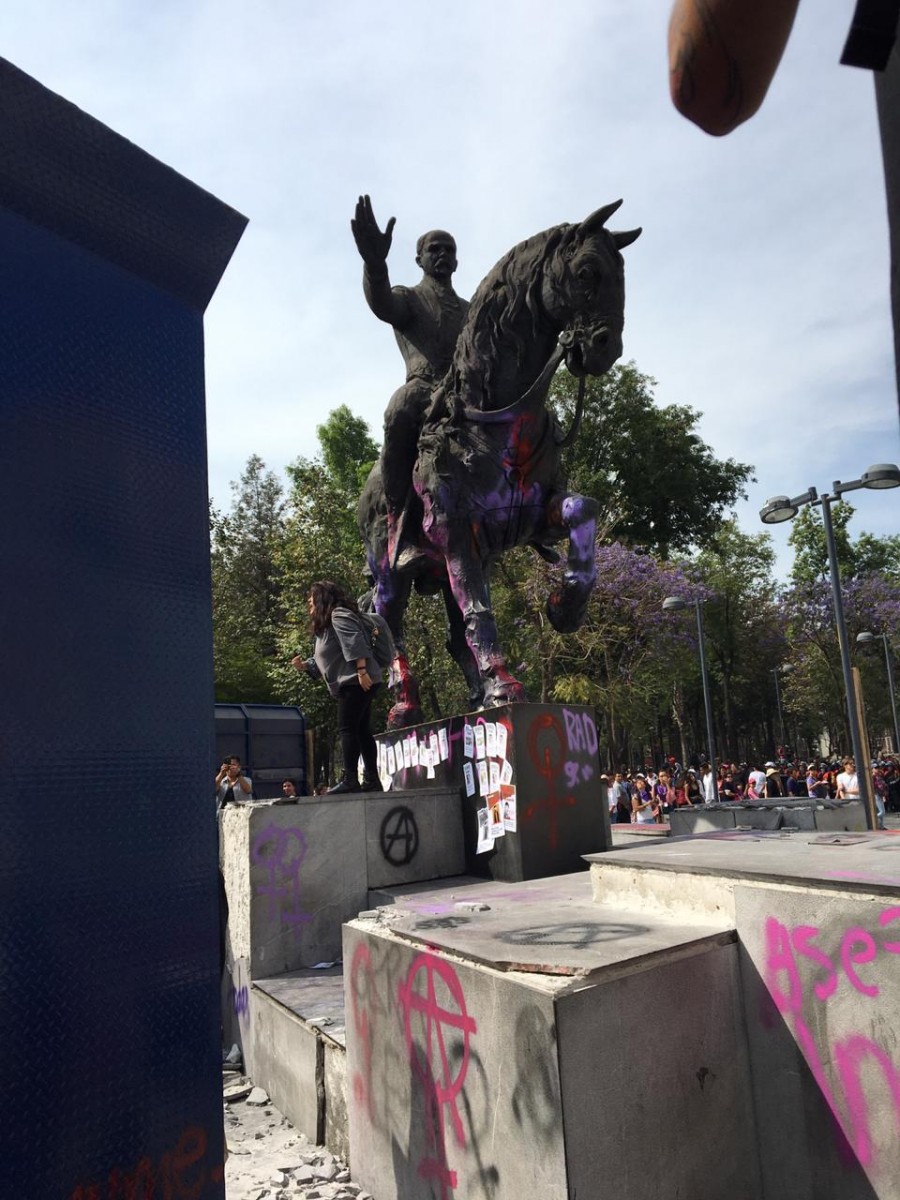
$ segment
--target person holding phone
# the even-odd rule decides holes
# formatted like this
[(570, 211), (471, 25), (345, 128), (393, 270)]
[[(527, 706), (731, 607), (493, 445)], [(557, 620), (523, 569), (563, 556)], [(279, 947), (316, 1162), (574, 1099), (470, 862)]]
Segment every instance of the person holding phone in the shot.
[(218, 809), (224, 808), (227, 804), (242, 800), (249, 800), (252, 795), (252, 780), (243, 773), (240, 757), (236, 756), (227, 756), (223, 761), (215, 780), (217, 804)]

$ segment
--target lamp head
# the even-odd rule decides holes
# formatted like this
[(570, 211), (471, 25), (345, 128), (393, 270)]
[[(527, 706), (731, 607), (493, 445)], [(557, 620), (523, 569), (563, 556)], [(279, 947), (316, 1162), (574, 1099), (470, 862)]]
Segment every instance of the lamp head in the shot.
[(861, 481), (864, 487), (876, 490), (884, 490), (900, 486), (900, 467), (894, 464), (875, 464), (862, 474)]
[(680, 611), (684, 609), (688, 606), (686, 601), (679, 597), (673, 596), (669, 596), (663, 600), (662, 607), (662, 611)]
[(760, 520), (766, 524), (772, 524), (781, 523), (793, 519), (797, 514), (799, 510), (798, 506), (786, 495), (781, 495), (769, 499), (760, 511)]
[(858, 634), (856, 638), (857, 644), (868, 644), (876, 640), (876, 635), (869, 631), (863, 631)]

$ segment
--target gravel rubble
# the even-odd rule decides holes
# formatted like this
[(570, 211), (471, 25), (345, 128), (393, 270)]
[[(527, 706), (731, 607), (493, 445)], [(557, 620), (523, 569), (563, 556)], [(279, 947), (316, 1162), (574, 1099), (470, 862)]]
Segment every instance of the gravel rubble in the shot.
[(352, 1182), (347, 1165), (322, 1146), (316, 1146), (292, 1126), (271, 1102), (265, 1092), (237, 1071), (226, 1070), (223, 1081), (224, 1122), (228, 1154), (225, 1168), (226, 1200), (373, 1200), (370, 1194)]

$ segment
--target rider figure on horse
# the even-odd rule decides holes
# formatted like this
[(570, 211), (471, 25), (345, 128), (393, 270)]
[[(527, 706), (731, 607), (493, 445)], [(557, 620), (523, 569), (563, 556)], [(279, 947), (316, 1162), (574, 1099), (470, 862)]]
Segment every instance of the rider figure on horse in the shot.
[(449, 368), (469, 304), (455, 293), (450, 279), (457, 266), (455, 239), (443, 230), (432, 230), (418, 239), (416, 261), (423, 271), (422, 281), (414, 287), (391, 287), (386, 264), (396, 218), (392, 217), (382, 232), (374, 216), (369, 196), (360, 197), (351, 226), (357, 247), (364, 262), (363, 285), (367, 302), (374, 315), (392, 326), (406, 366), (406, 382), (392, 395), (385, 413), (381, 469), (387, 512), (389, 565), (395, 565), (403, 543), (403, 516), (408, 499), (421, 429), (433, 389)]

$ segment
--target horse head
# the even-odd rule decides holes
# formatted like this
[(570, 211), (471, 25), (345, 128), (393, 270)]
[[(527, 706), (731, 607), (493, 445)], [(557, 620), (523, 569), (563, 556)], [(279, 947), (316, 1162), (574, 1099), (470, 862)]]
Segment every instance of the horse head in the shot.
[(570, 372), (577, 377), (604, 374), (621, 355), (624, 318), (624, 267), (621, 250), (637, 239), (641, 232), (640, 228), (624, 232), (610, 232), (605, 227), (606, 220), (622, 205), (620, 200), (597, 210), (580, 223), (567, 227), (544, 276), (541, 296), (545, 310), (561, 331), (560, 341), (565, 348), (565, 361)]

